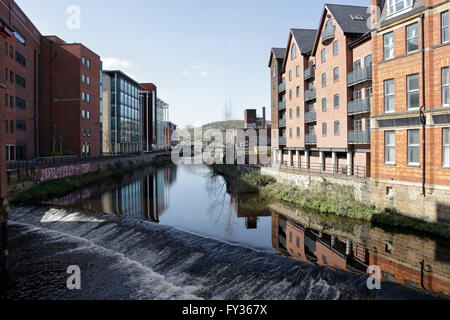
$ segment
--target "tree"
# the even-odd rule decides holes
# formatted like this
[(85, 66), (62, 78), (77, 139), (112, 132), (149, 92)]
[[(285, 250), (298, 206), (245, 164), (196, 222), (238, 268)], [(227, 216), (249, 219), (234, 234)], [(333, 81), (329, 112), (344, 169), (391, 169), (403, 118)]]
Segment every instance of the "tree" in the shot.
[(226, 100), (223, 109), (223, 117), (224, 121), (231, 121), (233, 117), (233, 109), (232, 102), (231, 98), (230, 98)]

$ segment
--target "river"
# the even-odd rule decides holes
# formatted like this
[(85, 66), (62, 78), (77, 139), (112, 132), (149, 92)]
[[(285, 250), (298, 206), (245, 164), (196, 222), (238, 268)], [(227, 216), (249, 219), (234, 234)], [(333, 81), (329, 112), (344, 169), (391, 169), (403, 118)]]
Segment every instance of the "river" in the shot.
[[(297, 208), (253, 196), (237, 198), (228, 195), (225, 180), (213, 175), (208, 166), (170, 166), (143, 169), (96, 185), (49, 202), (46, 206), (26, 207), (13, 207), (10, 220), (10, 254), (11, 272), (10, 283), (0, 289), (0, 298), (7, 299), (278, 299), (284, 300), (379, 299), (447, 299), (450, 292), (450, 246), (447, 240), (396, 230), (386, 230), (369, 224), (305, 212)], [(81, 290), (67, 290), (67, 268), (74, 265), (81, 269)], [(367, 288), (368, 266), (377, 266), (382, 281), (380, 290)]]

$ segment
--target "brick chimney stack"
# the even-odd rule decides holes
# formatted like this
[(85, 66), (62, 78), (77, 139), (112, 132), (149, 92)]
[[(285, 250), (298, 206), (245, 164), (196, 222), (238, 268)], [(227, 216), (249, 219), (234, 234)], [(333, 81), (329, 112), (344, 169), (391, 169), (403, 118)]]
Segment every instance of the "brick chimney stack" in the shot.
[(370, 10), (371, 18), (371, 24), (372, 26), (376, 25), (379, 21), (381, 13), (381, 10), (384, 0), (371, 0)]

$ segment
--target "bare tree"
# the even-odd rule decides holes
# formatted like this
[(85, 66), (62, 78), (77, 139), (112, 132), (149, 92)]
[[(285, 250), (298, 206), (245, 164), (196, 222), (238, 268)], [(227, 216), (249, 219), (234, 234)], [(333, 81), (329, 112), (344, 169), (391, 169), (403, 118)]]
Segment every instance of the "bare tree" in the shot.
[(231, 121), (233, 117), (233, 109), (232, 102), (231, 98), (228, 98), (225, 102), (223, 109), (223, 115), (224, 121)]

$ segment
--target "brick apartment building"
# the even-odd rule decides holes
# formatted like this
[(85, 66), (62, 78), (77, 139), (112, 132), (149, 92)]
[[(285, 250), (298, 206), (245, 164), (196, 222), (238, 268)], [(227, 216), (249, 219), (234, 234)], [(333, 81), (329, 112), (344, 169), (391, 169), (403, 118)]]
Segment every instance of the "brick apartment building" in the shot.
[(377, 192), (381, 195), (379, 202), (385, 202), (386, 196), (392, 204), (406, 211), (412, 205), (422, 212), (422, 216), (430, 216), (437, 211), (439, 221), (442, 213), (450, 214), (450, 139), (450, 110), (449, 87), (450, 49), (448, 22), (450, 2), (445, 0), (416, 0), (378, 1), (372, 0), (372, 5), (380, 7), (381, 16), (373, 16), (373, 80), (374, 96), (372, 112), (372, 176), (378, 184)]
[[(325, 5), (320, 21), (318, 30), (294, 29), (290, 31), (288, 43), (281, 69), (281, 58), (277, 58), (281, 50), (272, 48), (271, 61), (272, 114), (278, 118), (279, 151), (274, 150), (274, 161), (279, 164), (322, 172), (326, 171), (350, 175), (365, 176), (370, 175), (370, 133), (369, 126), (371, 86), (371, 40), (368, 24), (369, 16), (367, 7), (336, 5)], [(277, 134), (276, 126), (273, 135)]]
[[(284, 106), (280, 109), (280, 96), (284, 91), (285, 86), (282, 82), (283, 66), (286, 49), (284, 48), (272, 48), (271, 50), (269, 62), (269, 67), (271, 70), (270, 84), (271, 90), (271, 120), (272, 122), (271, 139), (272, 152), (274, 153), (279, 150), (281, 141), (280, 137), (285, 136), (284, 132), (284, 128), (282, 128), (283, 132), (282, 133), (279, 127), (279, 119), (285, 116), (285, 110)], [(284, 144), (281, 146), (285, 146), (285, 142), (283, 140)]]
[(156, 110), (157, 106), (157, 88), (154, 84), (150, 83), (141, 83), (142, 87), (144, 88), (141, 92), (142, 101), (143, 105), (143, 147), (144, 151), (152, 151), (152, 146), (157, 144), (157, 137), (156, 118), (157, 114)]
[(2, 135), (5, 135), (2, 147), (3, 158), (9, 161), (30, 159), (38, 156), (39, 146), (39, 129), (38, 125), (39, 117), (39, 99), (38, 88), (40, 45), (41, 34), (13, 0), (0, 0), (0, 26), (2, 37), (0, 60), (1, 80), (0, 90), (1, 94), (0, 105), (3, 111), (2, 120)]
[(67, 43), (55, 36), (43, 36), (42, 40), (41, 59), (41, 99), (42, 103), (41, 114), (41, 142), (42, 154), (69, 151), (81, 156), (99, 156), (101, 152), (99, 135), (100, 129), (100, 89), (101, 67), (100, 57), (82, 44), (76, 43)]

